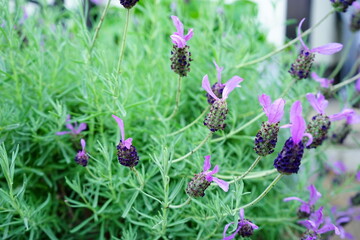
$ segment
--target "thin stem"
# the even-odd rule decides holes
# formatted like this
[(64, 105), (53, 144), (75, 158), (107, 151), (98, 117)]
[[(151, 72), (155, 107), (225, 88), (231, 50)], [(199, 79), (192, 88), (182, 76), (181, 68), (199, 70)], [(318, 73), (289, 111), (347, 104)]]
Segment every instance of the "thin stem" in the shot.
[[(297, 42), (300, 38), (299, 35), (298, 37), (289, 42), (281, 47), (266, 55), (257, 59), (255, 59), (249, 62), (237, 65), (235, 68), (239, 68), (254, 64), (261, 62), (273, 56), (287, 48)], [(302, 33), (302, 37), (306, 36), (309, 34), (324, 21), (327, 17), (331, 15), (335, 10), (333, 9), (326, 15), (317, 23), (313, 26), (304, 32)]]
[(179, 205), (169, 205), (169, 208), (174, 208), (172, 209), (180, 208), (190, 203), (191, 202), (191, 198), (189, 197), (185, 202)]
[(177, 90), (176, 99), (175, 107), (172, 113), (169, 117), (165, 118), (166, 122), (167, 121), (173, 118), (176, 114), (178, 110), (179, 106), (181, 93), (182, 77), (180, 76), (179, 75), (178, 82), (178, 86)]
[(134, 171), (134, 173), (136, 176), (139, 183), (141, 187), (141, 190), (145, 185), (145, 183), (141, 176), (139, 174), (135, 167), (131, 167), (133, 168), (130, 168), (133, 173)]
[(104, 10), (103, 11), (99, 22), (96, 28), (94, 36), (89, 49), (90, 54), (91, 56), (92, 51), (98, 36), (99, 32), (101, 28), (106, 15), (109, 7), (110, 5), (111, 0), (108, 0)]
[(209, 111), (210, 107), (209, 105), (200, 115), (198, 118), (197, 118), (192, 122), (186, 126), (175, 132), (165, 135), (167, 137), (176, 135), (184, 131), (189, 128), (202, 118), (208, 111)]
[(355, 81), (359, 78), (360, 78), (360, 73), (358, 73), (358, 74), (351, 78), (340, 83), (333, 86), (331, 90), (331, 92), (332, 92), (336, 91), (342, 87), (347, 85)]
[(348, 54), (351, 48), (352, 42), (353, 44), (354, 37), (355, 35), (353, 34), (351, 38), (348, 41), (345, 49), (342, 53), (342, 57), (336, 67), (329, 76), (329, 77), (327, 78), (332, 79), (339, 73), (343, 66), (348, 56)]
[(212, 135), (212, 132), (210, 132), (200, 144), (195, 148), (185, 155), (179, 158), (172, 161), (174, 163), (181, 161), (186, 158), (193, 154), (194, 153), (202, 147)]
[(129, 22), (130, 14), (130, 9), (127, 9), (126, 20), (123, 35), (122, 45), (121, 46), (119, 59), (117, 67), (117, 73), (120, 74), (121, 72), (121, 66), (124, 54), (125, 47), (127, 34)]
[(248, 169), (247, 171), (242, 174), (242, 175), (235, 179), (229, 182), (230, 183), (235, 183), (233, 182), (238, 181), (242, 179), (246, 176), (252, 171), (262, 158), (261, 156), (258, 156), (252, 164)]

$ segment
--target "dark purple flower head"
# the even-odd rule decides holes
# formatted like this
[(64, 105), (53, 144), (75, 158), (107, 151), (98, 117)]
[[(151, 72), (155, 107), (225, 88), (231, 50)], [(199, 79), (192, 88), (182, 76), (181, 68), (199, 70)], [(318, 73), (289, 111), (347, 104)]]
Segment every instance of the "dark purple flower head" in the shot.
[(193, 36), (193, 29), (189, 29), (187, 34), (185, 36), (184, 33), (184, 28), (182, 23), (177, 16), (171, 16), (173, 22), (177, 30), (177, 31), (173, 33), (170, 37), (171, 38), (173, 43), (179, 48), (183, 48), (187, 45), (187, 41), (189, 41)]
[(223, 239), (221, 240), (229, 240), (233, 239), (238, 235), (239, 235), (243, 237), (248, 237), (252, 235), (253, 234), (253, 230), (258, 229), (258, 226), (254, 224), (249, 220), (244, 218), (244, 210), (242, 207), (240, 210), (240, 218), (238, 221), (238, 223), (236, 231), (232, 234), (228, 236), (226, 236), (226, 233), (230, 225), (234, 224), (234, 222), (228, 223), (230, 224), (225, 225), (223, 233)]
[(124, 6), (122, 7), (129, 9), (133, 7), (139, 0), (120, 0), (120, 4)]
[(330, 0), (334, 8), (338, 11), (342, 12), (346, 12), (349, 6), (350, 6), (357, 0)]
[(320, 83), (321, 87), (325, 88), (329, 88), (334, 81), (333, 79), (328, 79), (319, 77), (314, 71), (313, 73), (312, 71), (311, 76), (315, 81)]
[(89, 157), (85, 150), (86, 143), (84, 139), (81, 139), (80, 143), (81, 141), (82, 150), (78, 151), (78, 152), (75, 157), (75, 162), (84, 167), (87, 166)]
[(225, 101), (228, 97), (228, 96), (236, 87), (240, 87), (239, 85), (243, 80), (242, 78), (238, 76), (234, 76), (225, 83), (225, 86), (222, 93), (221, 98), (216, 96), (214, 92), (212, 91), (208, 77), (208, 75), (205, 75), (203, 78), (202, 82), (202, 86), (207, 92), (210, 95), (217, 101), (219, 100), (223, 100)]
[(219, 170), (219, 166), (217, 164), (212, 171), (210, 171), (211, 165), (210, 160), (211, 162), (211, 157), (212, 156), (208, 155), (204, 157), (204, 159), (203, 172), (199, 173), (200, 174), (195, 174), (195, 177), (188, 184), (187, 189), (186, 187), (186, 192), (189, 196), (194, 198), (198, 197), (202, 197), (205, 195), (204, 191), (210, 186), (211, 182), (215, 182), (218, 186), (226, 192), (228, 191), (229, 187), (229, 183), (225, 181), (212, 176), (212, 175), (216, 174)]
[(308, 188), (310, 194), (309, 199), (308, 201), (305, 201), (297, 197), (289, 197), (284, 199), (285, 203), (286, 202), (294, 200), (298, 201), (302, 203), (298, 211), (298, 216), (301, 218), (308, 218), (314, 210), (314, 206), (319, 198), (321, 197), (321, 193), (317, 191), (317, 190), (314, 185), (309, 185)]
[(125, 139), (125, 135), (124, 126), (123, 120), (114, 115), (112, 115), (112, 116), (118, 124), (121, 134), (121, 139), (117, 147), (118, 152), (117, 153), (118, 159), (120, 164), (131, 168), (137, 165), (139, 161), (139, 157), (136, 149), (132, 144), (132, 138)]
[(268, 122), (271, 124), (274, 124), (280, 122), (284, 114), (284, 110), (285, 100), (282, 98), (280, 98), (271, 103), (271, 97), (265, 94), (263, 94), (259, 96), (258, 99), (265, 113), (268, 118)]
[(71, 131), (67, 131), (57, 132), (56, 135), (64, 135), (66, 134), (77, 135), (79, 134), (87, 128), (87, 124), (85, 123), (80, 123), (80, 125), (78, 125), (75, 121), (74, 125), (70, 123), (71, 119), (70, 121), (71, 116), (69, 115), (67, 115), (66, 122), (66, 128), (70, 130)]
[(340, 234), (339, 230), (334, 224), (330, 223), (324, 223), (323, 208), (324, 207), (320, 207), (318, 210), (311, 214), (310, 219), (308, 220), (299, 221), (298, 223), (303, 225), (304, 226), (308, 229), (306, 236), (301, 239), (307, 240), (311, 240), (320, 239), (321, 235), (322, 234), (331, 231), (335, 231), (335, 234), (339, 235)]

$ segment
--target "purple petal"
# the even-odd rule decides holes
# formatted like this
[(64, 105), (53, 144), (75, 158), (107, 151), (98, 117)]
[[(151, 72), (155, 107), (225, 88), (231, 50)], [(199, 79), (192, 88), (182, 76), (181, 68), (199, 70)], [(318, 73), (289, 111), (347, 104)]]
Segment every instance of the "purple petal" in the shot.
[(61, 132), (56, 132), (56, 135), (61, 135), (70, 134), (73, 132), (67, 131), (63, 131)]
[(355, 86), (356, 91), (360, 92), (360, 78), (356, 81)]
[(209, 170), (211, 167), (211, 162), (210, 164), (211, 158), (211, 157), (212, 156), (208, 155), (204, 157), (205, 160), (204, 161), (203, 170), (204, 172)]
[(308, 137), (309, 139), (306, 144), (306, 146), (312, 145), (310, 144), (313, 142), (313, 138), (312, 134), (308, 133), (304, 133), (304, 136)]
[(340, 235), (340, 231), (339, 230), (335, 225), (330, 223), (331, 224), (326, 224), (317, 231), (318, 234), (322, 234), (330, 231), (335, 231), (336, 236), (337, 235)]
[(323, 207), (321, 207), (317, 210), (312, 214), (311, 213), (310, 219), (315, 223), (316, 227), (317, 230), (318, 228), (323, 221), (324, 221), (323, 214)]
[(336, 121), (344, 119), (346, 119), (351, 115), (355, 113), (356, 112), (352, 109), (344, 109), (342, 112), (335, 114), (329, 116), (330, 120), (332, 121)]
[(339, 175), (341, 174), (345, 174), (347, 170), (345, 164), (341, 161), (337, 161), (332, 165), (334, 165), (334, 169), (333, 169), (335, 173)]
[(308, 188), (308, 189), (310, 193), (309, 203), (310, 205), (314, 205), (321, 196), (322, 196), (320, 192), (319, 193), (314, 185), (310, 185)]
[(324, 114), (324, 111), (328, 104), (328, 102), (324, 97), (322, 94), (318, 93), (318, 94), (316, 97), (314, 94), (310, 93), (309, 92), (306, 96), (309, 102), (314, 109), (316, 111), (321, 114)]
[(82, 140), (79, 142), (81, 142), (82, 150), (82, 151), (86, 151), (85, 150), (86, 143), (84, 139), (80, 139)]
[(293, 120), (293, 122), (291, 128), (291, 135), (295, 144), (298, 144), (302, 139), (303, 138), (306, 127), (306, 124), (304, 119), (300, 116), (296, 116)]
[(132, 140), (134, 139), (131, 138), (129, 138), (124, 141), (123, 142), (124, 146), (128, 149), (130, 149), (132, 144)]
[(291, 124), (287, 124), (280, 126), (280, 128), (289, 128), (293, 125)]
[(214, 94), (212, 90), (208, 79), (208, 75), (206, 75), (203, 77), (202, 84), (203, 89), (205, 89), (214, 99), (219, 100), (219, 98)]
[(298, 221), (298, 223), (306, 227), (307, 229), (311, 230), (315, 230), (317, 229), (315, 223), (313, 221), (309, 220), (301, 220), (303, 221)]
[(174, 34), (169, 37), (171, 38), (173, 43), (179, 48), (184, 48), (186, 46), (186, 42), (185, 39), (177, 35)]
[(320, 83), (321, 87), (325, 88), (329, 88), (331, 84), (332, 84), (334, 80), (332, 79), (330, 80), (325, 78), (321, 78), (314, 72), (312, 72), (311, 77), (316, 81)]
[(309, 51), (313, 52), (316, 52), (325, 55), (331, 55), (338, 52), (342, 50), (343, 46), (342, 44), (338, 43), (329, 43), (312, 49)]
[(308, 203), (303, 200), (297, 197), (287, 197), (289, 198), (284, 198), (283, 201), (285, 202), (292, 201), (293, 200), (298, 201), (305, 204), (306, 203)]
[(219, 179), (215, 177), (213, 177), (212, 181), (214, 182), (222, 189), (226, 192), (228, 192), (229, 188), (229, 183), (223, 180)]
[(239, 215), (241, 220), (244, 220), (245, 216), (244, 213), (244, 209), (242, 208), (240, 208)]
[(224, 68), (223, 67), (219, 67), (215, 61), (215, 59), (213, 62), (216, 68), (217, 74), (218, 84), (221, 84), (221, 74)]
[(221, 240), (230, 240), (234, 239), (238, 232), (239, 232), (240, 228), (239, 226), (234, 233), (226, 237), (226, 233), (228, 229), (231, 224), (235, 224), (232, 222), (228, 224), (227, 224), (224, 229), (223, 234), (223, 239)]
[(173, 23), (175, 26), (177, 30), (177, 32), (182, 38), (184, 34), (184, 30), (182, 22), (181, 22), (177, 16), (171, 16)]
[(345, 217), (341, 217), (336, 220), (336, 225), (340, 225), (344, 223), (349, 223), (352, 219), (352, 218), (348, 216), (343, 216)]
[(207, 173), (207, 175), (211, 175), (210, 176), (217, 173), (219, 171), (219, 167), (220, 166), (216, 165), (213, 170)]
[(355, 124), (360, 123), (360, 115), (355, 114), (355, 111), (354, 114), (349, 115), (346, 119), (348, 125), (349, 124)]
[(75, 135), (76, 134), (79, 134), (87, 128), (87, 124), (85, 123), (81, 123), (78, 128), (74, 130)]
[(284, 114), (284, 110), (285, 100), (281, 98), (276, 100), (275, 100), (273, 104), (271, 104), (269, 111), (268, 119), (269, 123), (273, 124), (279, 122), (282, 118)]
[(118, 117), (114, 115), (112, 115), (112, 116), (118, 124), (118, 125), (120, 129), (122, 141), (123, 143), (125, 142), (125, 138), (124, 125), (123, 120)]
[(258, 229), (259, 227), (256, 225), (250, 222), (247, 223), (254, 229)]
[(301, 212), (305, 212), (309, 214), (311, 213), (311, 208), (309, 204), (307, 203), (303, 204), (301, 204), (300, 209)]
[(309, 49), (305, 44), (302, 38), (301, 31), (301, 27), (303, 23), (305, 20), (305, 18), (303, 18), (300, 22), (298, 27), (297, 34), (301, 43), (303, 47), (306, 51), (309, 51)]
[(187, 41), (189, 41), (193, 36), (193, 29), (189, 29), (187, 35), (184, 36), (184, 40)]
[(356, 179), (359, 183), (360, 181), (360, 171), (358, 171), (356, 175)]
[(292, 106), (290, 110), (290, 122), (292, 123), (295, 117), (298, 116), (302, 116), (302, 106), (300, 101), (298, 100), (299, 101), (295, 101)]
[(263, 94), (258, 97), (258, 100), (260, 104), (263, 108), (263, 110), (268, 117), (269, 117), (270, 108), (271, 104), (271, 97), (265, 94)]
[(227, 99), (229, 94), (237, 87), (239, 86), (237, 85), (243, 81), (243, 79), (242, 78), (238, 76), (235, 76), (226, 82), (222, 95), (222, 99)]
[(353, 2), (352, 6), (358, 10), (360, 10), (360, 3), (356, 1), (354, 2)]

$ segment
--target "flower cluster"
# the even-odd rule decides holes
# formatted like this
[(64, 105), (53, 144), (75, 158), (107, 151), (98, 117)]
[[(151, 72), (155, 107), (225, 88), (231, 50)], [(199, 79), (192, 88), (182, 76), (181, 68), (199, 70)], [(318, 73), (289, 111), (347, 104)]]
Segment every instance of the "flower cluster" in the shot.
[(74, 124), (69, 123), (71, 122), (71, 116), (69, 115), (67, 115), (66, 122), (66, 128), (70, 130), (71, 131), (66, 131), (56, 132), (56, 135), (62, 135), (69, 134), (74, 136), (78, 135), (83, 131), (87, 129), (87, 124), (85, 123), (81, 123), (78, 125), (76, 121)]
[(237, 235), (240, 235), (242, 237), (249, 237), (254, 234), (253, 233), (254, 230), (258, 229), (258, 226), (251, 222), (250, 220), (246, 219), (245, 218), (244, 214), (244, 210), (242, 207), (240, 210), (240, 219), (238, 220), (237, 227), (234, 233), (228, 236), (226, 236), (226, 233), (228, 229), (234, 222), (232, 222), (228, 224), (224, 227), (223, 235), (223, 239), (221, 240), (230, 240), (236, 238)]
[[(221, 79), (222, 72), (224, 68), (223, 67), (219, 67), (215, 61), (214, 60), (214, 64), (216, 68), (217, 73), (217, 77), (218, 81), (214, 84), (212, 85), (211, 89), (215, 95), (219, 98), (221, 98), (225, 85), (226, 84), (222, 84)], [(211, 105), (217, 100), (208, 93), (206, 94), (208, 103)]]
[(84, 139), (81, 139), (81, 142), (82, 150), (78, 151), (78, 152), (75, 157), (75, 162), (84, 167), (86, 167), (87, 166), (89, 157), (85, 150), (86, 143)]

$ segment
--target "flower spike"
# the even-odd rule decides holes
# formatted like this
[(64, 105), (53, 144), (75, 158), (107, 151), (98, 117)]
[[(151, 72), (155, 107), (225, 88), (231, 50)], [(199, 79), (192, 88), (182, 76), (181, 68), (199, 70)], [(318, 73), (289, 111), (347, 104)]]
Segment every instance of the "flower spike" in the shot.
[(65, 127), (71, 131), (67, 131), (57, 132), (56, 135), (63, 135), (67, 134), (74, 135), (74, 136), (79, 135), (82, 131), (86, 130), (87, 126), (87, 124), (85, 123), (80, 123), (80, 125), (78, 125), (75, 121), (74, 125), (70, 123), (71, 119), (71, 116), (69, 115), (67, 115), (66, 122)]
[(75, 157), (75, 162), (84, 167), (86, 167), (88, 163), (89, 157), (85, 150), (86, 143), (84, 139), (81, 139), (80, 144), (81, 142), (82, 150), (78, 151), (78, 152)]
[(226, 233), (230, 225), (234, 224), (234, 222), (228, 223), (230, 224), (225, 225), (223, 233), (223, 239), (221, 240), (230, 240), (234, 239), (237, 235), (239, 235), (243, 237), (249, 237), (254, 234), (253, 233), (254, 230), (258, 229), (258, 226), (251, 222), (250, 220), (246, 219), (245, 220), (244, 210), (245, 209), (241, 208), (239, 213), (240, 217), (237, 224), (238, 226), (235, 232), (232, 234), (228, 236), (226, 236)]

